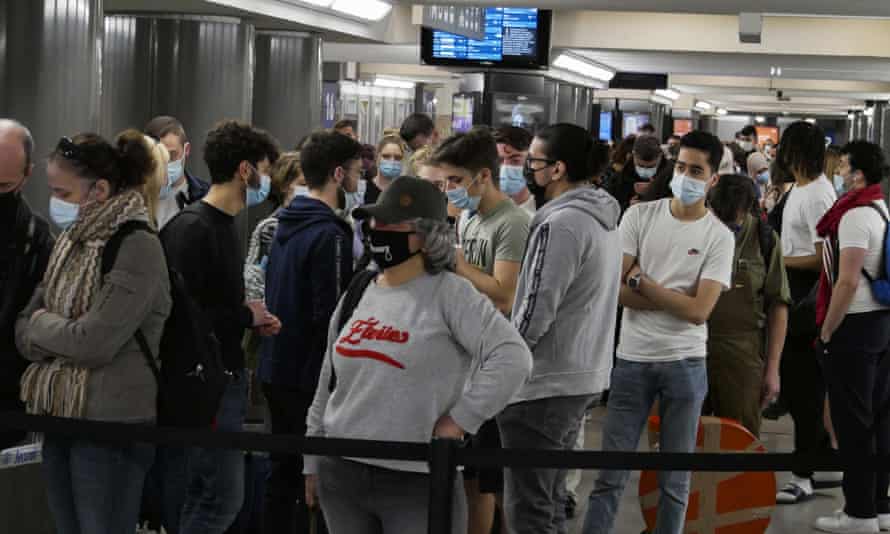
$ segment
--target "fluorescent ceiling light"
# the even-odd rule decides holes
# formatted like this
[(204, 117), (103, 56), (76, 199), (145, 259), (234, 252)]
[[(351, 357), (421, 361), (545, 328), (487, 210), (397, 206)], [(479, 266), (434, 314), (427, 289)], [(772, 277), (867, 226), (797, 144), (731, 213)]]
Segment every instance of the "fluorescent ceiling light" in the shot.
[(855, 118), (855, 114), (851, 112), (852, 113), (848, 113), (847, 118), (850, 120), (854, 120)]
[(704, 101), (697, 101), (695, 105), (696, 108), (706, 111), (710, 111), (711, 110), (713, 106), (709, 103)]
[(717, 108), (716, 113), (718, 114), (716, 115), (724, 116), (728, 114), (728, 112), (726, 109), (722, 108)]
[(763, 123), (767, 120), (766, 119), (764, 116), (756, 116), (755, 118), (755, 122), (759, 123)]
[(299, 0), (300, 2), (308, 4), (315, 6), (329, 8), (334, 0)]
[(868, 117), (872, 117), (874, 114), (874, 107), (868, 107), (863, 111), (864, 115)]
[(575, 56), (563, 53), (559, 55), (553, 63), (553, 66), (584, 76), (598, 80), (609, 81), (614, 78), (615, 72), (611, 70), (597, 65), (591, 62), (577, 58)]
[(334, 0), (333, 4), (331, 8), (336, 11), (349, 15), (372, 21), (377, 21), (385, 17), (392, 9), (392, 5), (381, 0)]
[(673, 101), (678, 99), (680, 95), (678, 92), (672, 89), (658, 89), (653, 92), (657, 95), (669, 99)]
[(416, 84), (414, 82), (390, 78), (382, 77), (375, 77), (374, 85), (378, 87), (394, 88), (401, 89), (414, 89)]
[(816, 123), (816, 119), (814, 118), (806, 118), (805, 121), (811, 124), (815, 124)]

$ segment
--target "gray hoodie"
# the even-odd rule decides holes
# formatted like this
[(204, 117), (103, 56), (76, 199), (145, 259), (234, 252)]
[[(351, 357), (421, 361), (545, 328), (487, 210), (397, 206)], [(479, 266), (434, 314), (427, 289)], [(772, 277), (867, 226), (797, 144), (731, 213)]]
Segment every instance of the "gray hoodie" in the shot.
[(617, 228), (620, 215), (619, 203), (610, 195), (601, 189), (581, 188), (568, 192), (540, 207), (532, 222), (529, 242), (518, 282), (512, 320), (532, 351), (534, 366), (530, 379), (512, 402), (600, 393), (608, 387), (613, 357), (615, 325), (619, 291), (622, 254)]

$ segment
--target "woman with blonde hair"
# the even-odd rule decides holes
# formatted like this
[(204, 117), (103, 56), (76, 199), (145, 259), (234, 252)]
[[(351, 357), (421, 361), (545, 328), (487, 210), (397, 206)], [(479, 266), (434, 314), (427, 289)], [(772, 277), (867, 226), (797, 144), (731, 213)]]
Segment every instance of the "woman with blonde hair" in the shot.
[(142, 187), (142, 191), (149, 217), (151, 226), (158, 231), (157, 211), (160, 199), (172, 194), (173, 187), (169, 182), (167, 168), (170, 158), (169, 150), (161, 143), (148, 136), (143, 136), (151, 157), (155, 163), (154, 168), (146, 177), (145, 185)]

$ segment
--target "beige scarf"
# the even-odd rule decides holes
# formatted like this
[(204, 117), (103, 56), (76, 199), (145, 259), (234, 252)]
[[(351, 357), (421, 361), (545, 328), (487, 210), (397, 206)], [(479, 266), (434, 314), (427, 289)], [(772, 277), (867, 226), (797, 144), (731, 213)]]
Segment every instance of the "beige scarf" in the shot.
[[(46, 311), (70, 319), (77, 319), (89, 310), (102, 285), (101, 261), (103, 251), (107, 242), (122, 224), (131, 220), (147, 220), (147, 212), (142, 194), (134, 189), (115, 196), (105, 202), (92, 202), (81, 207), (78, 219), (59, 237), (51, 254), (43, 282), (45, 287), (44, 304)], [(55, 358), (29, 365), (21, 380), (21, 400), (27, 404), (28, 413), (53, 415), (62, 417), (79, 418), (84, 416), (89, 370), (78, 366), (63, 358)]]

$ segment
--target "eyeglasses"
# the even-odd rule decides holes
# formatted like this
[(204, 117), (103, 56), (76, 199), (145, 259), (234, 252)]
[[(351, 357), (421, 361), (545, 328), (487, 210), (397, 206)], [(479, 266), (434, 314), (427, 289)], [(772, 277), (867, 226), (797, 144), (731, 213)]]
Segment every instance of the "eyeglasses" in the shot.
[[(524, 167), (527, 172), (536, 172), (544, 169), (548, 167), (557, 164), (558, 160), (549, 159), (545, 158), (537, 158), (527, 157)], [(541, 162), (545, 163), (545, 166), (538, 168), (534, 168), (530, 165), (534, 162)]]

